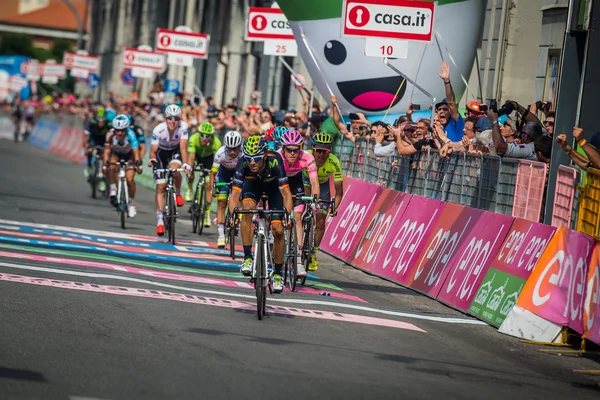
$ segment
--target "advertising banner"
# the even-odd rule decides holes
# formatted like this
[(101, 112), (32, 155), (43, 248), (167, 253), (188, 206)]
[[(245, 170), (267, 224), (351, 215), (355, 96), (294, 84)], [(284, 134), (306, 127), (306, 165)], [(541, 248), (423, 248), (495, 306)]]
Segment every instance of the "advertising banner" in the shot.
[(464, 311), (468, 309), (483, 279), (502, 244), (514, 220), (511, 216), (484, 211), (476, 223), (475, 228), (465, 235), (451, 259), (449, 267), (445, 269), (442, 278), (443, 285), (437, 297), (441, 301)]
[(448, 202), (444, 209), (411, 272), (410, 277), (406, 283), (413, 288), (434, 297), (438, 295), (443, 283), (443, 278), (445, 270), (450, 267), (451, 258), (456, 254), (460, 246), (474, 228), (483, 211)]
[(475, 297), (468, 310), (470, 314), (475, 315), (494, 326), (500, 326), (516, 302), (522, 289), (553, 235), (556, 229), (554, 227), (521, 219), (516, 219), (512, 226), (477, 292)]
[[(400, 283), (404, 283), (410, 269), (415, 263), (444, 207), (444, 203), (437, 200), (412, 196), (404, 212), (392, 220), (388, 230), (383, 231), (376, 237), (362, 239), (356, 249), (352, 264), (376, 274)], [(404, 197), (398, 197), (393, 200), (397, 205), (399, 201), (404, 203)], [(368, 246), (366, 251), (359, 251), (360, 246)]]
[(573, 231), (567, 228), (560, 228), (554, 235), (526, 283), (517, 303), (522, 308), (558, 325), (567, 326), (579, 333), (583, 334), (583, 312), (585, 296), (585, 289), (588, 279), (589, 264), (595, 243), (594, 239), (585, 234)]
[(362, 236), (368, 224), (366, 218), (370, 213), (376, 203), (377, 199), (383, 188), (377, 185), (356, 179), (352, 178), (344, 178), (344, 185), (346, 189), (336, 217), (331, 220), (326, 228), (325, 234), (320, 246), (326, 252), (345, 261), (349, 260), (358, 241)]
[(584, 333), (583, 337), (600, 345), (600, 245), (595, 245), (587, 279), (586, 294), (584, 304)]

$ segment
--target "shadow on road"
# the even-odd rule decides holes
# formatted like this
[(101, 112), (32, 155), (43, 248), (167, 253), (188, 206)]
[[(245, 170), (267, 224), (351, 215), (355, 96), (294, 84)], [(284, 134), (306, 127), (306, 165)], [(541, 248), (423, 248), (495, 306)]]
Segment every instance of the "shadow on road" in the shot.
[(34, 371), (28, 370), (16, 369), (4, 367), (0, 367), (0, 378), (31, 381), (40, 382), (47, 382), (45, 378), (41, 373)]

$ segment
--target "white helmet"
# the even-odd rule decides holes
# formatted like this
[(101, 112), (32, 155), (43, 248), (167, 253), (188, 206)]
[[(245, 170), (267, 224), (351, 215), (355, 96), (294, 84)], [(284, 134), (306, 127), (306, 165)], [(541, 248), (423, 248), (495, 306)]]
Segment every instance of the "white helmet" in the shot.
[(233, 148), (241, 146), (242, 142), (242, 139), (240, 133), (236, 131), (230, 131), (225, 134), (224, 139), (225, 146), (228, 148)]
[(115, 117), (112, 122), (112, 127), (117, 130), (121, 130), (126, 129), (130, 126), (129, 118), (125, 115), (124, 114), (120, 114)]
[(167, 118), (170, 117), (175, 117), (180, 118), (182, 114), (182, 110), (179, 106), (175, 104), (171, 104), (166, 107), (165, 111), (165, 115)]

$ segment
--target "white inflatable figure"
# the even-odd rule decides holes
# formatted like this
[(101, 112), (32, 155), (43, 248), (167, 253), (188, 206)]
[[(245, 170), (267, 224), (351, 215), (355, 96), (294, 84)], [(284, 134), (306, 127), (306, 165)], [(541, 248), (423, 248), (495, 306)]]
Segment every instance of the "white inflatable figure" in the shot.
[[(299, 47), (299, 51), (319, 91), (326, 99), (330, 99), (332, 94), (337, 96), (342, 113), (361, 112), (370, 116), (384, 114), (392, 104), (389, 114), (404, 113), (410, 103), (419, 104), (425, 111), (432, 101), (412, 85), (407, 83), (402, 84), (403, 79), (383, 63), (383, 59), (365, 56), (365, 40), (361, 38), (341, 38), (342, 14), (342, 0), (278, 0), (277, 3), (288, 19)], [(442, 53), (451, 66), (451, 77), (457, 100), (462, 95), (465, 88), (461, 74), (467, 79), (471, 71), (480, 39), (480, 31), (484, 21), (485, 2), (481, 0), (439, 0), (434, 17), (434, 32), (438, 32), (442, 39)], [(437, 74), (442, 60), (437, 44), (411, 41), (408, 46), (408, 58), (389, 60), (393, 65), (435, 96), (438, 101), (445, 97), (444, 86)], [(452, 65), (446, 49), (446, 45), (457, 66)], [(398, 96), (393, 97), (401, 86)], [(306, 39), (307, 47), (303, 40), (303, 34)]]

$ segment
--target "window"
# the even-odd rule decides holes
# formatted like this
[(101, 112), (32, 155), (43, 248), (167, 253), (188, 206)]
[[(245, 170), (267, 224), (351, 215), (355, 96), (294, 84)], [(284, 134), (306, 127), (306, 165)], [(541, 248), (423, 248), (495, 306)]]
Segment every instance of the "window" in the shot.
[(558, 80), (560, 64), (560, 49), (553, 49), (549, 50), (547, 67), (546, 72), (544, 89), (543, 100), (552, 102), (554, 108), (556, 104), (556, 99), (558, 84)]

